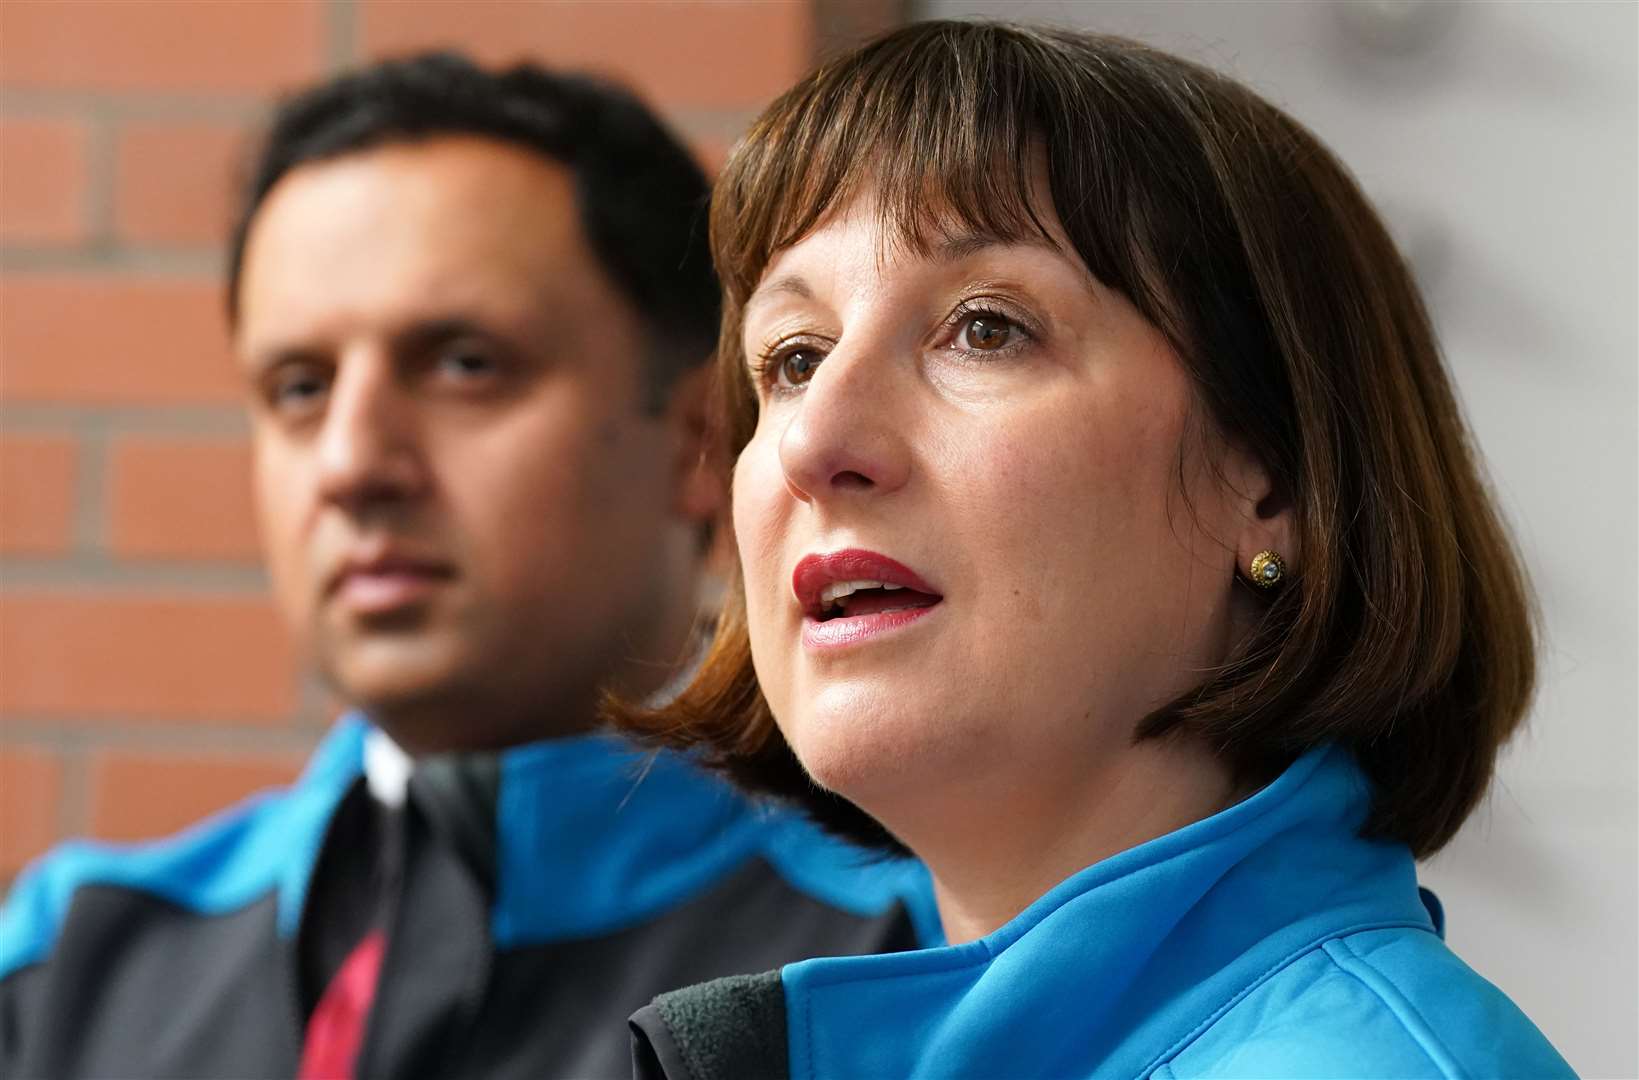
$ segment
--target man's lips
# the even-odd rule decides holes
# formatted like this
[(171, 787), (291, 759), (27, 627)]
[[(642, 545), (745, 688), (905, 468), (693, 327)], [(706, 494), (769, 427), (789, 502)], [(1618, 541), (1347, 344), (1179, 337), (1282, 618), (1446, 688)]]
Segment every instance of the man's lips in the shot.
[(942, 600), (942, 594), (912, 569), (889, 557), (865, 549), (845, 549), (836, 552), (808, 555), (799, 561), (793, 573), (793, 594), (806, 617), (820, 621), (827, 613), (827, 590), (846, 586), (850, 583), (876, 583), (890, 590), (867, 605), (875, 611), (894, 605), (894, 601), (905, 601), (905, 606), (930, 607)]
[(340, 603), (353, 612), (364, 614), (385, 613), (424, 601), (429, 595), (456, 576), (453, 565), (443, 560), (414, 554), (386, 551), (361, 554), (348, 558), (328, 579), (325, 590), (326, 598)]

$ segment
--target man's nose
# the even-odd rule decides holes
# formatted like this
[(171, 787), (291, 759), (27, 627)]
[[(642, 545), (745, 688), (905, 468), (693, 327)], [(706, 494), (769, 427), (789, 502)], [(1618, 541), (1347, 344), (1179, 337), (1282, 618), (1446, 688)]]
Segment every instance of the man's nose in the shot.
[(375, 506), (411, 500), (423, 493), (429, 480), (421, 448), (417, 413), (412, 392), (397, 379), (390, 358), (370, 350), (360, 350), (342, 359), (330, 392), (317, 449), (321, 496), (327, 501), (355, 512)]
[(906, 405), (914, 396), (914, 388), (902, 384), (913, 376), (882, 347), (861, 340), (856, 346), (844, 341), (821, 363), (803, 394), (779, 442), (780, 458), (788, 489), (798, 499), (815, 504), (862, 494), (886, 494), (901, 488), (910, 477), (913, 456), (907, 425)]

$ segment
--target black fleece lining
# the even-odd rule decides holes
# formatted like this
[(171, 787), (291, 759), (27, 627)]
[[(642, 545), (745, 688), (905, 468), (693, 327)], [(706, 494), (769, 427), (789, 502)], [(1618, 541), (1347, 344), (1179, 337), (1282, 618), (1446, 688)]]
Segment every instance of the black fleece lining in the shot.
[(778, 970), (762, 974), (731, 976), (658, 996), (652, 1007), (663, 1021), (679, 1056), (687, 1068), (687, 1080), (737, 1080), (748, 1077), (787, 1080), (790, 1074), (784, 993)]

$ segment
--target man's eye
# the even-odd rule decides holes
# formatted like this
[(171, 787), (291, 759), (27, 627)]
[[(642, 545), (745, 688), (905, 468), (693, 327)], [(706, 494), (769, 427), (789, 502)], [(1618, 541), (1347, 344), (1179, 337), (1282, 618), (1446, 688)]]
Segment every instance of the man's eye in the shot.
[(448, 348), (439, 356), (439, 367), (440, 371), (453, 377), (465, 379), (490, 375), (497, 371), (498, 366), (495, 360), (487, 351), (470, 346)]
[(980, 313), (969, 316), (960, 326), (957, 337), (958, 346), (971, 352), (995, 352), (1017, 342), (1022, 333), (1019, 327), (1010, 320), (998, 315)]
[(316, 373), (306, 372), (295, 372), (280, 376), (271, 385), (268, 396), (271, 405), (282, 411), (297, 411), (309, 408), (324, 394), (327, 388), (326, 381)]

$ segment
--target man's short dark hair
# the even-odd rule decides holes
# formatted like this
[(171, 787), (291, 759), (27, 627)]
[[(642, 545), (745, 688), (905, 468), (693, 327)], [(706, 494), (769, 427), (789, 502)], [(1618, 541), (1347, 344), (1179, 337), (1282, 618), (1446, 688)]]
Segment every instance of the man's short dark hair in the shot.
[(572, 171), (582, 229), (604, 270), (639, 314), (653, 343), (647, 359), (652, 390), (662, 394), (680, 372), (707, 359), (715, 346), (719, 325), (720, 296), (706, 238), (709, 183), (692, 155), (646, 106), (625, 90), (590, 77), (552, 73), (530, 63), (491, 73), (453, 52), (436, 52), (382, 62), (312, 87), (281, 104), (252, 166), (230, 242), (226, 300), (230, 324), (237, 324), (240, 278), (249, 227), (266, 197), (281, 178), (298, 166), (380, 146), (448, 135), (483, 135), (534, 151)]

